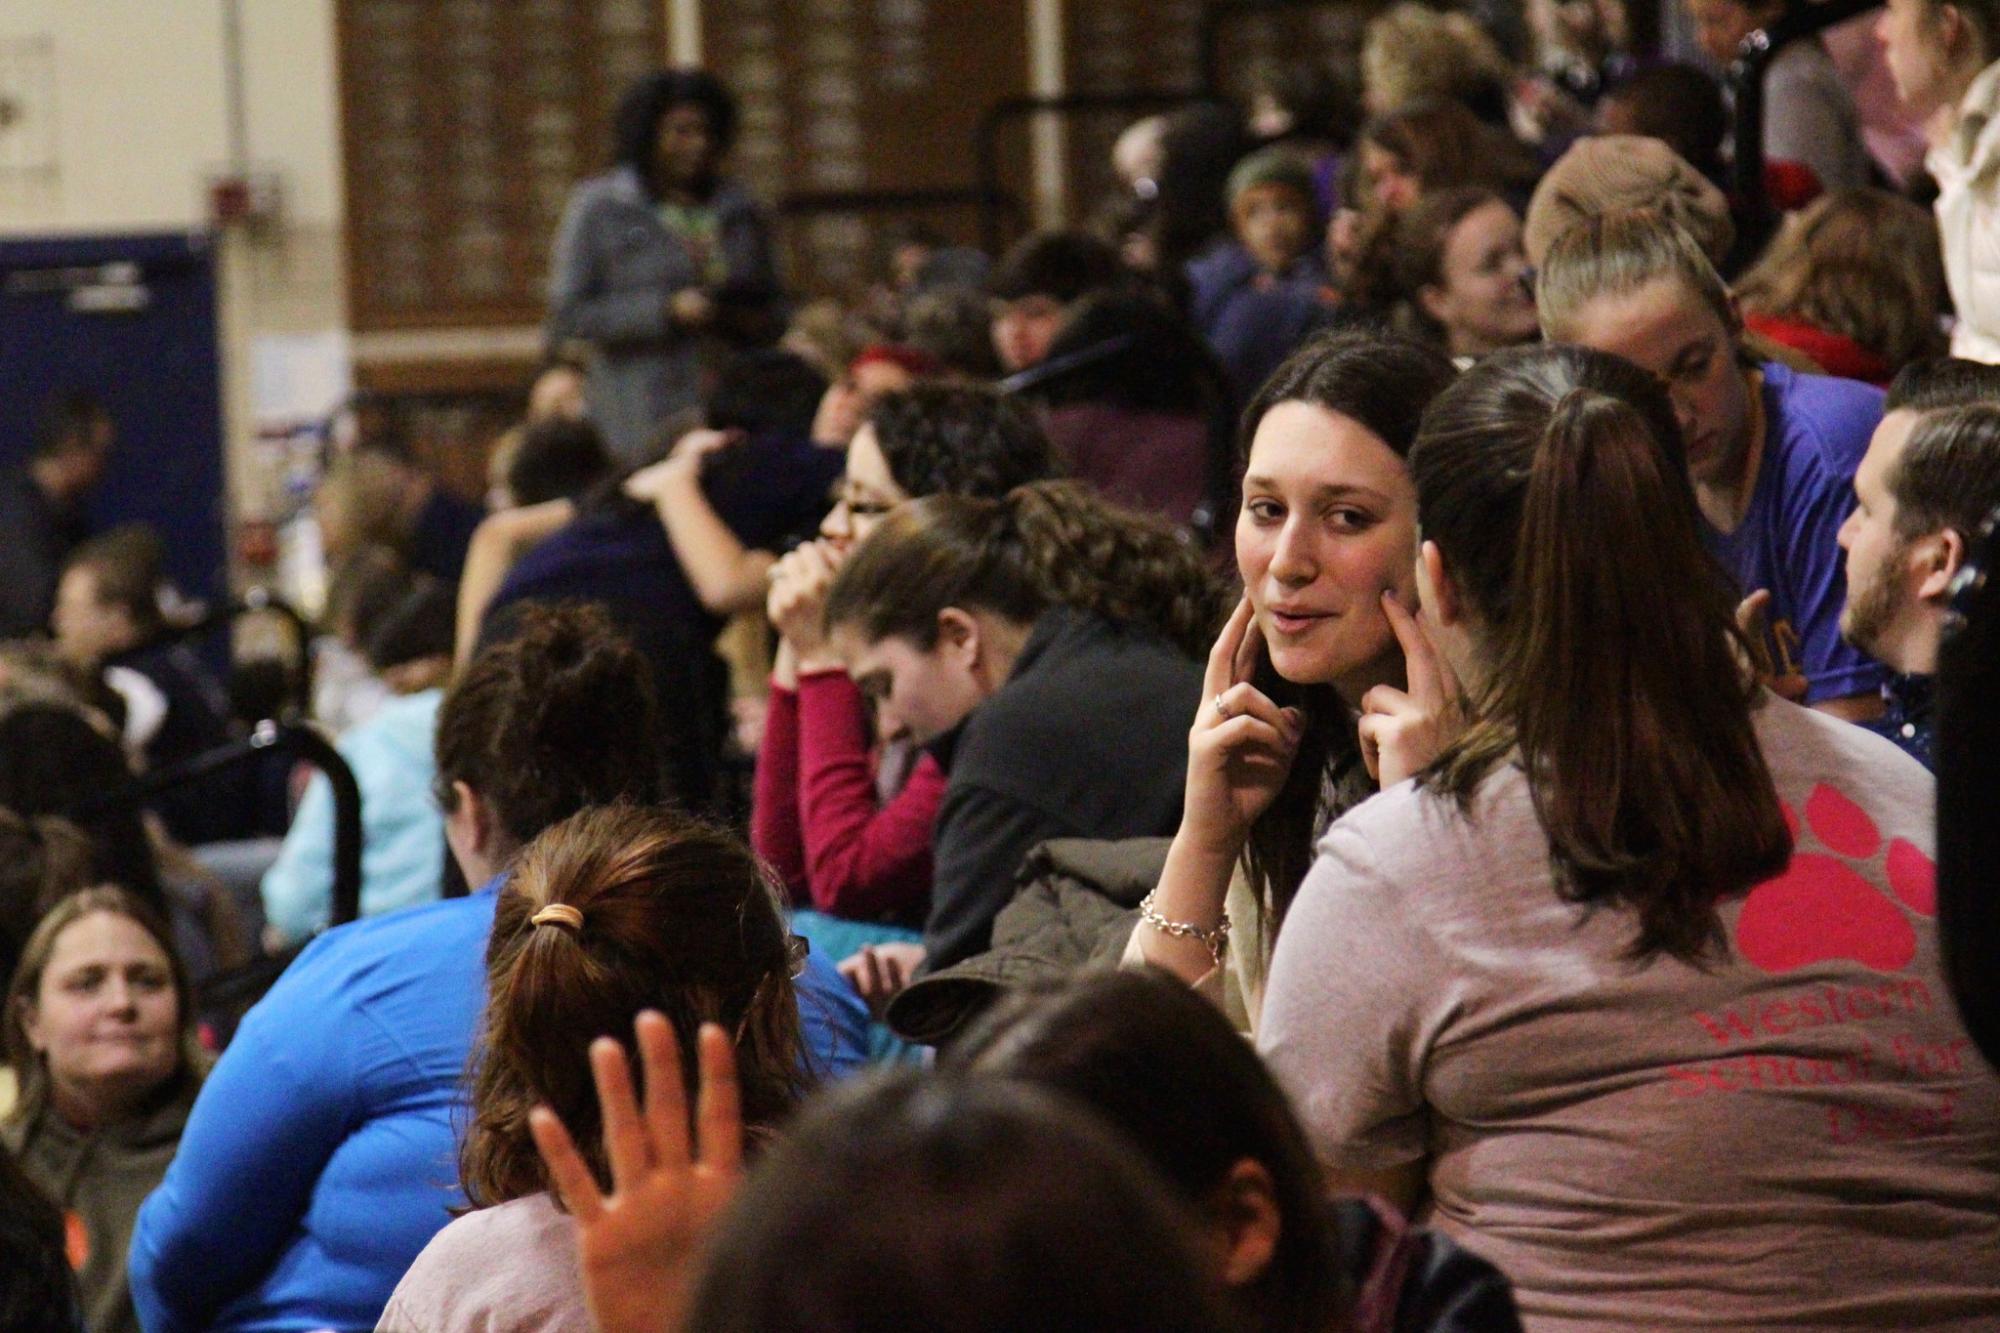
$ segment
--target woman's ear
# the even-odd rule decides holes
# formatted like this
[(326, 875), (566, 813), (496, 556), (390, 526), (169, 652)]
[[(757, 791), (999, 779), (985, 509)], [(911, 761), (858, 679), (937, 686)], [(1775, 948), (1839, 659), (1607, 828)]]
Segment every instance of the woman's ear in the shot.
[(938, 636), (936, 648), (948, 660), (971, 668), (978, 660), (981, 644), (981, 629), (978, 619), (970, 613), (957, 607), (946, 607), (938, 613)]
[(17, 1000), (18, 1007), (17, 1013), (24, 1035), (31, 1049), (38, 1054), (45, 1051), (46, 1044), (40, 1033), (38, 1007), (33, 999), (24, 995)]
[(1419, 590), (1422, 605), (1440, 626), (1450, 627), (1462, 621), (1464, 612), (1461, 596), (1446, 567), (1441, 552), (1435, 542), (1426, 540), (1421, 543), (1418, 560)]
[(1449, 324), (1449, 300), (1445, 288), (1438, 284), (1425, 284), (1417, 290), (1417, 304), (1429, 318), (1440, 325)]
[(495, 837), (495, 820), (493, 808), (464, 780), (455, 780), (452, 784), (453, 802), (445, 817), (448, 841), (455, 851), (483, 857), (490, 853)]
[(1267, 1169), (1254, 1159), (1245, 1158), (1235, 1163), (1211, 1195), (1207, 1206), (1222, 1242), (1221, 1278), (1228, 1287), (1241, 1287), (1255, 1282), (1266, 1273), (1274, 1259), (1282, 1228), (1274, 1183)]
[(1968, 32), (1968, 23), (1962, 11), (1957, 5), (1947, 3), (1937, 6), (1937, 19), (1945, 50), (1954, 55), (1958, 54), (1958, 40)]

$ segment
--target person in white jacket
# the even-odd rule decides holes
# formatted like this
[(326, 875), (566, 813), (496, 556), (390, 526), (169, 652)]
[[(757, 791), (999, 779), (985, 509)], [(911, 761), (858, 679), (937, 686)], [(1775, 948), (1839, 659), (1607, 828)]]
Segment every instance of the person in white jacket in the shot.
[(1900, 97), (1913, 112), (1926, 118), (1931, 147), (1925, 163), (1940, 186), (1936, 206), (1949, 285), (1958, 316), (1952, 347), (1954, 356), (2000, 364), (2000, 0), (1889, 0), (1875, 28)]

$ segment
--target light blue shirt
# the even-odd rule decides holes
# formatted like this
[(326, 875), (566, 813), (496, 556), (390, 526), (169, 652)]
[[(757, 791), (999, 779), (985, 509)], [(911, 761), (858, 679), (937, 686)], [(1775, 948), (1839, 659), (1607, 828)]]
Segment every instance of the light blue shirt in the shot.
[[(443, 690), (432, 689), (388, 701), (375, 715), (343, 736), (336, 746), (353, 771), (362, 796), (363, 846), (361, 913), (370, 917), (438, 898), (446, 848), (442, 817), (432, 791), (435, 769), (433, 742)], [(287, 943), (303, 942), (330, 920), (334, 815), (331, 788), (323, 774), (311, 779), (277, 858), (262, 880), (261, 891), (267, 921)]]

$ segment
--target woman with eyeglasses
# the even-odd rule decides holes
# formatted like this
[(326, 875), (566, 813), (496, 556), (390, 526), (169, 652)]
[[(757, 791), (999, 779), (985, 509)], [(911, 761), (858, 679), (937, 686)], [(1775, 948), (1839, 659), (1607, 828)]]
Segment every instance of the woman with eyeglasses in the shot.
[(876, 405), (849, 445), (840, 498), (820, 528), (820, 537), (785, 556), (773, 570), (767, 609), (780, 640), (757, 768), (751, 832), (754, 847), (778, 871), (794, 900), (794, 927), (826, 956), (843, 959), (866, 945), (913, 946), (929, 902), (932, 833), (945, 779), (934, 758), (914, 755), (901, 722), (867, 706), (827, 639), (823, 622), (826, 593), (848, 552), (897, 504), (934, 493), (994, 497), (1055, 472), (1051, 444), (1031, 414), (1014, 402), (983, 389), (937, 385), (889, 395)]

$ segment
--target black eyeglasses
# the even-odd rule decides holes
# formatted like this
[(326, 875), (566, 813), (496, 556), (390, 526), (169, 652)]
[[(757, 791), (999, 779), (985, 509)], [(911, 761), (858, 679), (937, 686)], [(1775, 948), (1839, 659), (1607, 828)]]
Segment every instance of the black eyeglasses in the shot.
[(838, 502), (844, 504), (850, 517), (880, 517), (888, 514), (896, 507), (894, 504), (874, 499), (859, 499), (845, 494), (835, 497)]

